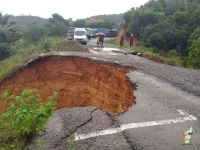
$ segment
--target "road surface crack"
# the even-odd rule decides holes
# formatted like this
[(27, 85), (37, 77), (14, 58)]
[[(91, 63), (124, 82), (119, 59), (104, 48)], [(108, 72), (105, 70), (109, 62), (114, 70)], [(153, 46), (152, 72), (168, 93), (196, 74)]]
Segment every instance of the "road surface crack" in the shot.
[[(87, 121), (80, 125), (75, 128), (71, 133), (75, 133), (77, 130), (79, 128), (85, 125), (90, 122), (91, 122), (92, 118), (93, 120), (93, 115), (92, 115), (94, 111), (98, 109), (99, 108), (96, 108), (91, 111), (91, 116)], [(59, 140), (54, 146), (53, 148), (56, 148), (61, 142), (62, 144), (62, 141), (71, 136), (69, 135), (71, 134), (68, 134), (66, 135)]]

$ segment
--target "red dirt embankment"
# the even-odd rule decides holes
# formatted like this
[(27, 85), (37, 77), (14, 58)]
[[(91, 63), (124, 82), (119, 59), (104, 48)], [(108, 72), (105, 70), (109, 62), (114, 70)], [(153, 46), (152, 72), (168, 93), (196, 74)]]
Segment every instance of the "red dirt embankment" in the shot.
[[(56, 98), (57, 104), (57, 109), (67, 107), (90, 106), (95, 106), (100, 109), (115, 113), (122, 112), (126, 110), (135, 103), (133, 95), (133, 90), (126, 78), (126, 74), (128, 71), (128, 69), (122, 68), (112, 65), (110, 65), (92, 60), (75, 57), (50, 56), (45, 58), (40, 59), (32, 63), (20, 71), (12, 77), (6, 80), (1, 84), (0, 89), (0, 94), (7, 91), (11, 94), (20, 94), (22, 90), (26, 89), (30, 89), (37, 88), (42, 98), (46, 101), (49, 96), (55, 91), (58, 92), (58, 97)], [(0, 106), (0, 110), (5, 110), (7, 104), (3, 103), (5, 104)]]

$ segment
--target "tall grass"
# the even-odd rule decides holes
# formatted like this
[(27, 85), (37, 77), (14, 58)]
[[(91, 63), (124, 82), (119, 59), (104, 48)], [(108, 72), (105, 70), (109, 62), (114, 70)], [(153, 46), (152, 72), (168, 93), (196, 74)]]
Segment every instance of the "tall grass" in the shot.
[[(170, 56), (166, 54), (162, 53), (155, 53), (153, 52), (153, 48), (150, 48), (142, 46), (134, 46), (133, 50), (134, 49), (136, 51), (151, 57), (154, 59), (158, 59), (163, 62), (170, 65), (183, 67), (183, 62), (182, 58), (176, 55), (170, 55)], [(104, 43), (111, 44), (118, 46), (119, 46), (119, 42), (117, 42), (113, 40), (105, 40)], [(128, 44), (124, 44), (124, 46), (122, 47), (130, 49), (130, 46)]]

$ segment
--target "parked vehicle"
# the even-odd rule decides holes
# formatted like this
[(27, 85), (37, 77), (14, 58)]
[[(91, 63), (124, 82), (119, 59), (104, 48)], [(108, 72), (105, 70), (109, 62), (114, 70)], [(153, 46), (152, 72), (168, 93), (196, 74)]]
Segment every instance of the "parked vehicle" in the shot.
[(75, 27), (69, 27), (67, 31), (68, 40), (72, 40), (74, 37), (74, 35)]
[(91, 38), (93, 35), (93, 29), (91, 28), (86, 28), (87, 34), (88, 37), (90, 35)]
[(93, 28), (93, 36), (91, 37), (96, 37), (96, 33), (98, 32), (98, 28)]
[(102, 32), (105, 36), (106, 34), (106, 29), (104, 28), (97, 28), (100, 30), (97, 32)]
[(104, 28), (93, 28), (93, 37), (96, 37), (96, 33), (101, 32), (105, 35), (106, 35), (106, 29)]
[(118, 30), (116, 29), (111, 29), (110, 33), (110, 37), (116, 37), (118, 34)]
[(74, 40), (75, 40), (82, 44), (86, 45), (87, 43), (87, 32), (85, 28), (76, 28), (74, 32)]
[(106, 32), (106, 37), (110, 37), (111, 35), (110, 34), (111, 30), (107, 29)]

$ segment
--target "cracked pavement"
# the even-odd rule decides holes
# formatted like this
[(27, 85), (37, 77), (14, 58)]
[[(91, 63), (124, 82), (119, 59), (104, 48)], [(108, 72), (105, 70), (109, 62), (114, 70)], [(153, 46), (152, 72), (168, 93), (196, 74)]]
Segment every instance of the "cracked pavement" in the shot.
[[(38, 138), (41, 138), (43, 142), (43, 146), (42, 149), (49, 150), (53, 149), (58, 150), (66, 149), (68, 146), (67, 140), (71, 140), (70, 135), (72, 133), (85, 133), (105, 129), (105, 128), (116, 127), (118, 126), (117, 121), (115, 120), (113, 115), (105, 111), (102, 111), (95, 107), (76, 107), (74, 108), (65, 108), (55, 111), (53, 115), (49, 118), (48, 122), (45, 127), (45, 131), (36, 134), (26, 148), (31, 150), (38, 149), (37, 145), (33, 142)], [(76, 141), (74, 149), (81, 150), (97, 149), (101, 150), (112, 149), (117, 149), (126, 150), (131, 149), (130, 145), (129, 145), (124, 137), (123, 133), (118, 133), (114, 135), (109, 135), (105, 137), (101, 136), (101, 137), (90, 138), (85, 140)]]
[[(43, 150), (57, 150), (68, 149), (68, 144), (67, 142), (70, 138), (70, 133), (83, 134), (118, 127), (123, 124), (149, 122), (170, 119), (175, 119), (186, 116), (178, 113), (178, 109), (183, 110), (189, 114), (195, 116), (198, 120), (180, 122), (160, 125), (140, 127), (126, 130), (117, 133), (98, 136), (76, 141), (74, 143), (74, 149), (77, 150), (140, 150), (200, 150), (200, 71), (198, 70), (169, 66), (165, 64), (159, 64), (134, 55), (115, 54), (117, 55), (72, 53), (56, 54), (58, 55), (70, 55), (84, 57), (100, 61), (105, 61), (133, 67), (126, 75), (131, 84), (138, 86), (132, 95), (136, 97), (136, 104), (123, 113), (115, 114), (100, 110), (95, 107), (86, 107), (66, 108), (58, 110), (51, 116), (47, 124), (44, 132), (37, 133), (27, 146), (27, 149), (38, 149), (37, 145), (33, 141), (39, 137), (43, 139)], [(184, 141), (180, 140), (180, 136), (191, 127), (193, 127), (194, 133), (194, 139), (190, 141), (190, 145), (184, 145)]]

